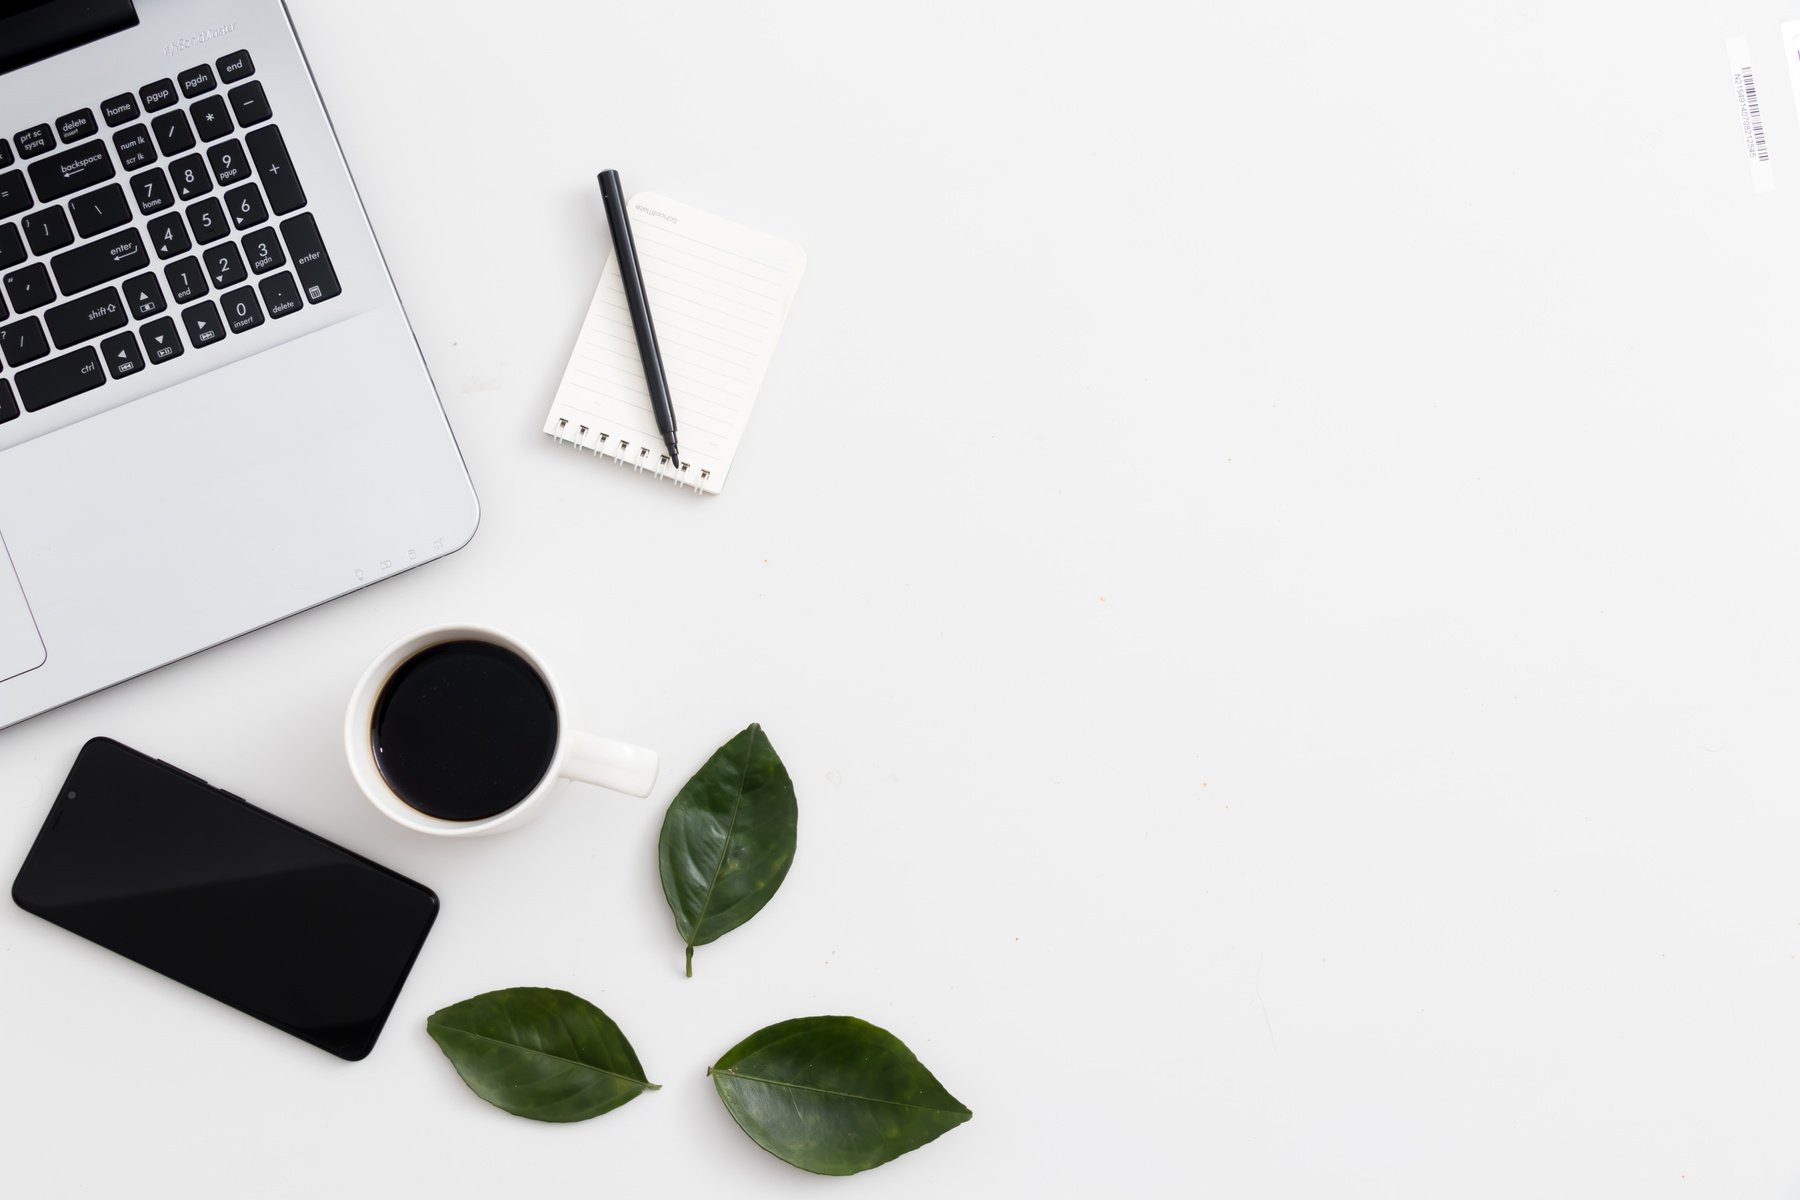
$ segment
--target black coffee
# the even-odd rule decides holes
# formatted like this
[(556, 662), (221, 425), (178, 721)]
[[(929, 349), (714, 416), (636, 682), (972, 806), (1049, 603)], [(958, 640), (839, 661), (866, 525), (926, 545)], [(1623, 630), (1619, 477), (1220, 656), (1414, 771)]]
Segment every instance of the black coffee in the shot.
[(530, 794), (548, 773), (558, 741), (559, 720), (550, 691), (539, 673), (517, 653), (484, 641), (458, 641), (427, 648), (400, 666), (386, 684), (374, 707), (372, 738), (379, 770), (391, 789), (410, 806), (426, 814), (451, 821), (476, 821), (504, 812)]

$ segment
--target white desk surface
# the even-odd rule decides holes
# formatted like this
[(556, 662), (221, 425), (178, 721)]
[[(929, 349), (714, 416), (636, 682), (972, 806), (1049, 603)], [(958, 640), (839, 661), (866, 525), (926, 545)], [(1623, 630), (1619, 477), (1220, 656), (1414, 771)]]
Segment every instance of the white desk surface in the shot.
[[(180, 765), (436, 887), (444, 913), (373, 1057), (348, 1066), (7, 908), (0, 909), (0, 1190), (19, 1197), (671, 1196), (1792, 1197), (1800, 1192), (1800, 482), (1795, 479), (1800, 137), (1775, 38), (1784, 3), (1494, 6), (1286, 4), (590, 4), (292, 0), (297, 21), (483, 501), (482, 531), (460, 555), (0, 735), (0, 864), (18, 863), (80, 742), (104, 732)], [(552, 445), (538, 430), (607, 248), (593, 172), (600, 169), (803, 243), (811, 266), (725, 495), (699, 499)], [(458, 617), (500, 624), (552, 652), (595, 728), (659, 748), (666, 774), (649, 802), (575, 789), (540, 824), (493, 841), (436, 842), (389, 825), (356, 795), (339, 749), (340, 706), (366, 659), (404, 630)], [(718, 1053), (766, 1022), (851, 1012), (898, 1032), (977, 1115), (933, 1146), (849, 1183), (793, 1172), (736, 1131), (703, 1074)], [(668, 796), (716, 745), (752, 719), (766, 725), (799, 785), (802, 843), (783, 892), (755, 922), (700, 952), (691, 982), (655, 877), (655, 837)], [(574, 989), (617, 1018), (664, 1089), (592, 1123), (554, 1127), (508, 1118), (467, 1092), (421, 1027), (439, 1005), (523, 983)], [(1724, 38), (1753, 37), (1780, 191), (1754, 196), (1736, 136)]]

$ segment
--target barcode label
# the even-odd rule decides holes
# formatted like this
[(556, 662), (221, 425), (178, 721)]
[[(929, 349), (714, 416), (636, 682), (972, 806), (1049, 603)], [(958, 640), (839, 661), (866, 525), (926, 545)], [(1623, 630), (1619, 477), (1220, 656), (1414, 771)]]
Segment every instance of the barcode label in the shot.
[(1762, 122), (1753, 73), (1747, 69), (1737, 75), (1749, 141), (1750, 152), (1760, 163), (1769, 161), (1765, 132)]
[(1747, 38), (1734, 38), (1727, 41), (1728, 56), (1732, 65), (1734, 86), (1737, 96), (1740, 131), (1755, 190), (1760, 193), (1774, 190), (1775, 185), (1754, 73), (1750, 60)]

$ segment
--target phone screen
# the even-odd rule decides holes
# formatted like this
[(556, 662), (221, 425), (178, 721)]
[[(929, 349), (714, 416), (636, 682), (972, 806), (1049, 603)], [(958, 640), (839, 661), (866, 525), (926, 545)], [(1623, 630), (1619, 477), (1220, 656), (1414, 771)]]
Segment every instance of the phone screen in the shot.
[(13, 886), (13, 898), (21, 908), (341, 1057), (354, 1060), (368, 1055), (435, 918), (438, 900), (430, 890), (170, 766), (100, 737), (84, 746)]

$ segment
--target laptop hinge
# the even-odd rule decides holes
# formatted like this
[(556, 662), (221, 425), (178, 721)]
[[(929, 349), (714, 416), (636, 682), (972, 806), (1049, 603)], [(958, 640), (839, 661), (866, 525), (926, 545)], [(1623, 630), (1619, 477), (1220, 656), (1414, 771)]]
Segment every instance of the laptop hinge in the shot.
[(0, 74), (6, 73), (137, 25), (139, 21), (131, 0), (0, 0)]

